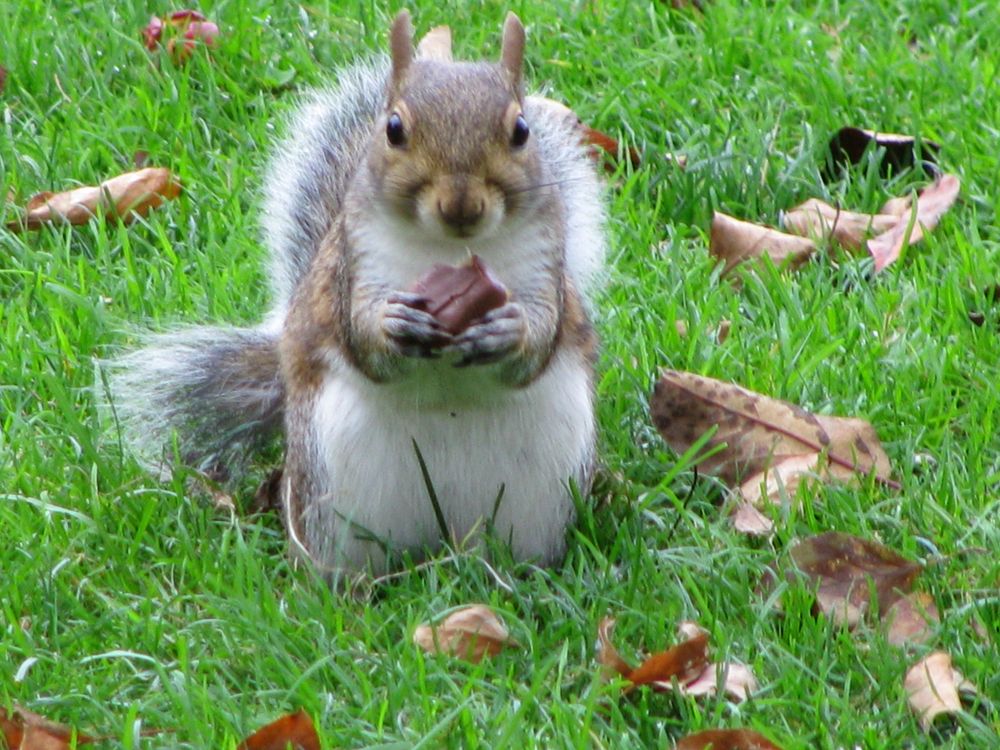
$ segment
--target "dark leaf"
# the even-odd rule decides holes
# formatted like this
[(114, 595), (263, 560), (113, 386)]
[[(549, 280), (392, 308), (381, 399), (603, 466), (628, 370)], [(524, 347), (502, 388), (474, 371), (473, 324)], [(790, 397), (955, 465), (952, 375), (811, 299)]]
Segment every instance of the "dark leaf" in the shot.
[(936, 157), (941, 148), (939, 143), (928, 140), (919, 141), (913, 136), (885, 133), (853, 127), (843, 127), (829, 141), (829, 159), (824, 171), (824, 180), (831, 181), (838, 178), (846, 166), (860, 163), (869, 147), (876, 147), (884, 150), (879, 166), (882, 176), (902, 171), (919, 163), (929, 176), (936, 177), (939, 173), (936, 164)]

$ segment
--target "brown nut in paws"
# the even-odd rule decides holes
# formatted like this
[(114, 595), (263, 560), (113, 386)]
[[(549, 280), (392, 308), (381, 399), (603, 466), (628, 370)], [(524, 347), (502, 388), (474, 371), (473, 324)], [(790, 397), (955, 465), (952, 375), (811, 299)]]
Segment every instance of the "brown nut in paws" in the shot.
[(509, 295), (507, 289), (486, 267), (478, 256), (472, 254), (468, 263), (458, 266), (436, 264), (410, 287), (409, 291), (423, 298), (420, 308), (433, 315), (447, 332), (454, 335), (460, 333), (488, 312), (507, 303)]

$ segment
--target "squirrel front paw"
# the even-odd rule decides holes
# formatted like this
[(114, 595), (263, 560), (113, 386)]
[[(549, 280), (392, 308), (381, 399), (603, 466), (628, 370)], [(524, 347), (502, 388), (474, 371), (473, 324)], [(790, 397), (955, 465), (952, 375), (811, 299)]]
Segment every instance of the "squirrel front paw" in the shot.
[(421, 295), (404, 292), (397, 292), (388, 297), (382, 323), (382, 328), (391, 347), (399, 354), (406, 357), (427, 358), (439, 357), (442, 348), (452, 343), (455, 338), (446, 331), (436, 317), (420, 308), (425, 300)]
[(504, 359), (521, 348), (527, 333), (526, 317), (522, 306), (516, 303), (510, 302), (494, 309), (454, 337), (453, 341), (444, 348), (444, 352), (457, 352), (461, 356), (454, 366), (461, 367), (493, 363)]

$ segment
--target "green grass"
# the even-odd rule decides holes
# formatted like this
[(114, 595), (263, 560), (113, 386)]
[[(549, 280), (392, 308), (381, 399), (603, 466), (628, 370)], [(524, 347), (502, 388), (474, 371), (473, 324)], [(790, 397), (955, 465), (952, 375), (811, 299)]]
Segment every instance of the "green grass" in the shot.
[[(133, 342), (137, 328), (210, 321), (254, 322), (267, 303), (257, 223), (261, 166), (281, 119), (302, 92), (362, 50), (381, 48), (389, 16), (374, 3), (310, 4), (220, 2), (203, 8), (223, 29), (217, 51), (180, 69), (143, 49), (137, 31), (167, 4), (0, 2), (0, 63), (10, 71), (0, 102), (0, 196), (91, 184), (129, 168), (135, 150), (178, 172), (185, 195), (130, 227), (96, 224), (0, 238), (0, 698), (133, 747), (132, 722), (175, 732), (139, 742), (143, 748), (226, 748), (281, 713), (302, 705), (316, 717), (327, 747), (670, 747), (671, 738), (712, 726), (753, 726), (786, 748), (931, 747), (905, 703), (901, 675), (925, 648), (905, 654), (868, 629), (851, 635), (809, 615), (809, 596), (787, 591), (784, 617), (753, 592), (759, 574), (802, 535), (837, 529), (881, 540), (914, 560), (942, 559), (920, 577), (944, 614), (935, 641), (988, 699), (942, 747), (1000, 747), (1000, 562), (1000, 309), (982, 291), (1000, 280), (998, 124), (1000, 120), (1000, 26), (993, 4), (956, 1), (708, 3), (704, 15), (657, 2), (511, 3), (529, 26), (529, 78), (576, 108), (587, 122), (638, 145), (645, 159), (638, 170), (618, 174), (610, 191), (611, 270), (601, 304), (602, 357), (598, 404), (609, 501), (586, 506), (562, 567), (546, 571), (494, 561), (500, 582), (476, 555), (449, 556), (355, 598), (332, 593), (306, 571), (290, 569), (276, 518), (230, 518), (176, 480), (165, 484), (143, 473), (100, 428), (91, 391), (95, 360)], [(658, 370), (665, 367), (696, 371), (828, 413), (864, 416), (876, 425), (903, 490), (822, 488), (766, 542), (748, 541), (729, 529), (718, 484), (678, 464), (651, 427), (646, 403)], [(869, 260), (821, 258), (793, 275), (767, 271), (748, 278), (741, 291), (718, 279), (705, 250), (712, 210), (772, 223), (779, 212), (812, 195), (866, 211), (922, 182), (911, 172), (883, 180), (869, 162), (832, 185), (819, 180), (824, 143), (845, 124), (920, 135), (943, 143), (942, 166), (963, 178), (962, 200), (924, 243), (875, 278)], [(598, 621), (608, 613), (620, 618), (616, 638), (627, 658), (671, 644), (677, 620), (696, 619), (711, 631), (713, 652), (751, 664), (763, 689), (744, 705), (639, 692), (626, 700), (600, 683), (593, 648)], [(475, 600), (495, 605), (524, 647), (476, 667), (418, 653), (409, 641), (415, 625), (450, 607)], [(450, 22), (462, 56), (495, 55), (505, 4), (414, 2), (418, 31)], [(244, 506), (267, 466), (261, 463), (236, 497)], [(721, 346), (706, 332), (725, 317), (733, 330)], [(668, 150), (688, 155), (686, 172), (663, 159)], [(676, 335), (674, 318), (688, 321), (689, 338)], [(969, 323), (970, 310), (986, 314), (981, 328)]]

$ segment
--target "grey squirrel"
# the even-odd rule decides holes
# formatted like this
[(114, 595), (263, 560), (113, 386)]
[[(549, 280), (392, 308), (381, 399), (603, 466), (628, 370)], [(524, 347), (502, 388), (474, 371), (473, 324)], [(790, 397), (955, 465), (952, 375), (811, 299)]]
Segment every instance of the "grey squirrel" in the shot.
[[(460, 540), (491, 525), (517, 558), (552, 564), (565, 553), (565, 532), (575, 513), (569, 483), (588, 491), (595, 459), (594, 375), (597, 341), (590, 319), (589, 292), (604, 260), (604, 212), (600, 183), (571, 111), (552, 101), (522, 93), (524, 27), (512, 12), (505, 21), (500, 62), (453, 62), (448, 28), (434, 29), (414, 51), (410, 15), (402, 10), (391, 27), (391, 58), (353, 65), (339, 74), (337, 88), (320, 92), (296, 114), (267, 174), (264, 228), (269, 251), (274, 304), (261, 325), (248, 329), (194, 327), (152, 337), (145, 347), (110, 363), (111, 399), (127, 442), (149, 462), (175, 454), (202, 467), (239, 467), (257, 448), (283, 432), (286, 452), (279, 494), (292, 547), (325, 571), (385, 570), (403, 549), (417, 555), (442, 539), (413, 443), (422, 455), (449, 532)], [(459, 265), (474, 254), (499, 279), (510, 298), (456, 333), (445, 329), (413, 286), (435, 264)]]

